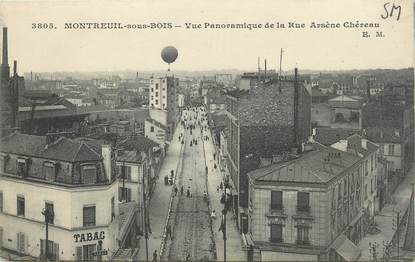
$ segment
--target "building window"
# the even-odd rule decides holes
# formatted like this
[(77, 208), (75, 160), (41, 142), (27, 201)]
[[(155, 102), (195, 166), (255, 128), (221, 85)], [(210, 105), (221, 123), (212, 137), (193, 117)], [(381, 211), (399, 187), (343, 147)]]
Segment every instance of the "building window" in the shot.
[(309, 227), (305, 226), (297, 226), (297, 244), (304, 245), (308, 245), (310, 244), (309, 237)]
[(85, 206), (87, 207), (83, 207), (83, 225), (84, 227), (89, 226), (95, 226), (96, 224), (95, 216), (96, 214), (96, 207), (94, 206)]
[(53, 203), (49, 202), (45, 202), (45, 211), (49, 211), (48, 212), (50, 216), (49, 217), (49, 222), (50, 224), (54, 224), (54, 218), (55, 216), (54, 211), (54, 207)]
[(156, 105), (158, 105), (158, 99), (156, 99), (155, 102)]
[(48, 181), (54, 181), (55, 179), (55, 167), (54, 163), (48, 162), (44, 162), (43, 167), (44, 178)]
[(389, 144), (388, 147), (388, 155), (389, 155), (393, 156), (394, 154), (394, 144)]
[(155, 91), (155, 95), (157, 98), (159, 93), (157, 91), (156, 93)]
[(97, 179), (95, 178), (97, 177), (96, 172), (96, 166), (94, 165), (86, 165), (82, 166), (82, 184), (95, 184)]
[(365, 184), (364, 193), (365, 191), (364, 195), (365, 193), (365, 201), (368, 197), (367, 184)]
[(151, 92), (154, 92), (154, 88), (151, 88)]
[(27, 162), (26, 159), (17, 159), (17, 173), (19, 176), (26, 177), (28, 172), (27, 166)]
[(24, 243), (26, 242), (25, 239), (25, 234), (21, 232), (18, 232), (17, 235), (17, 250), (21, 252), (22, 253), (26, 252), (25, 251), (26, 244)]
[(297, 195), (297, 210), (300, 211), (304, 212), (308, 212), (310, 211), (309, 200), (309, 193), (307, 192), (298, 192)]
[(119, 201), (131, 202), (131, 189), (126, 187), (122, 188), (124, 187), (119, 187)]
[(124, 177), (126, 181), (131, 181), (131, 167), (129, 166), (118, 166), (120, 169), (119, 170), (121, 174), (121, 179), (124, 179)]
[(0, 191), (0, 212), (3, 212), (3, 192)]
[(154, 132), (154, 126), (151, 126), (150, 128), (150, 132)]
[(17, 216), (25, 216), (25, 200), (24, 196), (18, 196), (17, 199)]
[(271, 210), (282, 210), (283, 204), (282, 198), (283, 196), (282, 191), (271, 191)]
[(58, 260), (59, 258), (59, 244), (55, 243), (54, 242), (49, 240), (48, 243), (47, 248), (46, 245), (46, 240), (44, 239), (40, 239), (40, 243), (41, 257), (45, 259), (46, 259), (46, 248), (48, 249), (48, 259), (54, 260)]
[(270, 241), (274, 243), (281, 243), (283, 242), (282, 235), (282, 225), (274, 224), (272, 224), (271, 227), (271, 237)]
[(90, 245), (84, 245), (83, 248), (83, 257), (82, 255), (83, 260), (90, 261), (95, 260), (95, 258), (92, 253), (96, 251), (96, 244), (92, 244)]
[(374, 157), (372, 154), (371, 159), (371, 171), (373, 171), (374, 165)]

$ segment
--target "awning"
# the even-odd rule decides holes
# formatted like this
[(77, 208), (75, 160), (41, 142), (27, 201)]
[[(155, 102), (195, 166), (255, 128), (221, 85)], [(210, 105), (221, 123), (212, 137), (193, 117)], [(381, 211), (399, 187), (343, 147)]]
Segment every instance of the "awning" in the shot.
[(342, 234), (335, 240), (331, 246), (336, 252), (339, 255), (344, 259), (351, 262), (355, 261), (359, 258), (361, 254), (361, 250), (343, 234)]

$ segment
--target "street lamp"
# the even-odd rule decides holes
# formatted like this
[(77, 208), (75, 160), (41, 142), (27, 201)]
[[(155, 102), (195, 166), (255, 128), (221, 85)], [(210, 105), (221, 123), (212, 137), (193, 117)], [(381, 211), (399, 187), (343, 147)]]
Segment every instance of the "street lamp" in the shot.
[(53, 211), (47, 208), (44, 208), (41, 213), (45, 218), (45, 228), (46, 232), (45, 255), (46, 262), (47, 261), (49, 257), (48, 250), (48, 241), (49, 243), (48, 236), (48, 223), (49, 225), (50, 221), (53, 221), (54, 213)]

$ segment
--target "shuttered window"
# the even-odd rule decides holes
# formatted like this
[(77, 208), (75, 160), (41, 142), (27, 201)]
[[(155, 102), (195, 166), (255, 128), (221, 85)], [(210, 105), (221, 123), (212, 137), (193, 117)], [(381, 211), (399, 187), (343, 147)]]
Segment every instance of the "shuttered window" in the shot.
[[(49, 240), (47, 246), (48, 252), (47, 257), (48, 255), (48, 259), (54, 260), (58, 260), (59, 258), (59, 244)], [(41, 245), (40, 244), (41, 256), (42, 258), (46, 259), (46, 241), (45, 239), (41, 239), (40, 241)]]
[(92, 244), (90, 245), (84, 245), (83, 248), (83, 260), (94, 260), (93, 252), (97, 251), (96, 250), (96, 244)]
[(131, 189), (126, 187), (125, 188), (121, 187), (119, 189), (119, 201), (131, 202)]
[(24, 253), (25, 251), (25, 234), (20, 232), (18, 233), (17, 234), (17, 250), (20, 252)]
[(76, 247), (76, 261), (81, 261), (83, 257), (82, 256), (82, 247)]

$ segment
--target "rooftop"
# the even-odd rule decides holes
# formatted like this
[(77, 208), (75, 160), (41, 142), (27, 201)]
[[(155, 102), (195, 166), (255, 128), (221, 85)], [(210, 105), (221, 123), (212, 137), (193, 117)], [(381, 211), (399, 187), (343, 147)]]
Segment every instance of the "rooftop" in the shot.
[(401, 143), (402, 139), (401, 134), (400, 134), (398, 129), (390, 127), (381, 127), (377, 128), (371, 127), (367, 127), (369, 128), (365, 129), (367, 138), (372, 141), (376, 143)]
[(360, 158), (352, 154), (318, 144), (313, 144), (314, 150), (305, 153), (301, 155), (296, 159), (282, 163), (273, 164), (269, 166), (252, 171), (248, 173), (249, 177), (257, 182), (282, 182), (301, 183), (324, 184), (335, 178), (358, 162)]
[(315, 128), (315, 133), (314, 140), (324, 145), (328, 146), (333, 144), (352, 135), (356, 133), (360, 133), (362, 131), (352, 129), (334, 128)]
[(48, 144), (46, 136), (39, 136), (23, 134), (15, 132), (15, 133), (5, 137), (0, 140), (0, 148), (1, 152), (19, 155), (30, 156), (54, 160), (60, 160), (70, 162), (95, 161), (101, 160), (101, 155), (97, 148), (92, 146), (88, 143), (83, 141), (73, 140), (63, 137), (61, 137), (54, 141)]
[(155, 142), (144, 136), (139, 134), (137, 134), (132, 137), (125, 140), (119, 143), (118, 147), (125, 150), (134, 150), (134, 151), (138, 150), (138, 151), (146, 153), (155, 148), (158, 148), (159, 145)]

